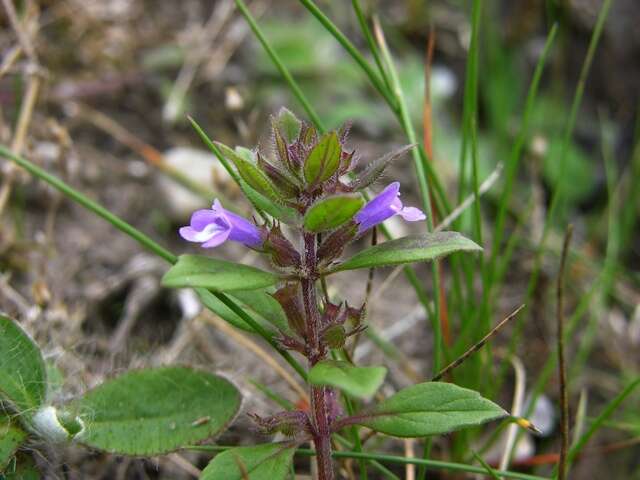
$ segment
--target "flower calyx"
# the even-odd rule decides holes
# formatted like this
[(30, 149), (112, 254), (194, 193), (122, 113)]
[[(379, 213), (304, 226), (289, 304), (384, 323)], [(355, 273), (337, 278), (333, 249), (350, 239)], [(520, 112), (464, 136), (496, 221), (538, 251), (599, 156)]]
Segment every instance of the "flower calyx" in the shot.
[(271, 435), (280, 433), (289, 438), (298, 437), (304, 434), (308, 435), (312, 434), (312, 425), (307, 413), (302, 411), (284, 411), (272, 416), (266, 417), (262, 417), (253, 413), (248, 414), (255, 424), (258, 432), (265, 435)]

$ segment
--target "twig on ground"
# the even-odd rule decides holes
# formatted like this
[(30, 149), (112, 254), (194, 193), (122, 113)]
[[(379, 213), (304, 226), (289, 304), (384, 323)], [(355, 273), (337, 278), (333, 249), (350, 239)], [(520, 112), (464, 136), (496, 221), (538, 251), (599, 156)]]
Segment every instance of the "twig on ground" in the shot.
[[(18, 156), (22, 153), (26, 137), (41, 84), (41, 72), (35, 52), (29, 34), (19, 20), (11, 0), (2, 0), (3, 5), (12, 26), (15, 32), (21, 47), (29, 59), (26, 75), (28, 79), (25, 93), (22, 99), (19, 115), (11, 144), (11, 151)], [(13, 164), (9, 164), (0, 190), (0, 216), (2, 213), (10, 197), (15, 177), (19, 169)], [(37, 17), (32, 21), (37, 23)]]

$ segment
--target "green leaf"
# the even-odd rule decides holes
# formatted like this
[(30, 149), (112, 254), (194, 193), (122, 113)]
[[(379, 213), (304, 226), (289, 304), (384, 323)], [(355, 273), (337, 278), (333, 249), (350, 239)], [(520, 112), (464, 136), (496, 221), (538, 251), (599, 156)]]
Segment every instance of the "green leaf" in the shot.
[(297, 139), (301, 129), (302, 123), (293, 113), (286, 108), (282, 107), (279, 111), (277, 116), (274, 120), (273, 124), (279, 131), (282, 135), (285, 141), (290, 144), (294, 142)]
[(366, 426), (376, 431), (398, 437), (420, 437), (447, 433), (467, 427), (476, 426), (486, 422), (508, 416), (507, 412), (497, 405), (481, 396), (478, 392), (442, 382), (428, 382), (415, 385), (402, 390), (375, 406), (367, 412), (362, 414), (363, 418), (354, 423)]
[(384, 173), (387, 167), (395, 160), (403, 155), (410, 150), (415, 147), (415, 144), (404, 146), (389, 153), (369, 163), (362, 173), (358, 175), (351, 185), (354, 190), (361, 190), (368, 187), (379, 179)]
[(368, 398), (372, 397), (382, 384), (388, 370), (384, 367), (358, 367), (344, 361), (325, 360), (316, 364), (309, 372), (309, 383), (316, 385), (326, 385), (338, 388), (347, 394), (351, 396), (362, 398)]
[(295, 450), (292, 446), (277, 444), (266, 444), (249, 447), (241, 447), (230, 449), (216, 456), (203, 471), (200, 480), (286, 480), (290, 473), (290, 468)]
[(27, 433), (7, 416), (0, 411), (0, 472), (2, 472), (14, 455), (17, 450), (27, 437)]
[(364, 201), (359, 194), (342, 194), (325, 198), (317, 202), (308, 209), (304, 217), (303, 222), (305, 229), (312, 232), (321, 232), (334, 229), (342, 225), (352, 219), (355, 214), (362, 208)]
[(259, 193), (276, 202), (283, 202), (284, 200), (278, 192), (276, 188), (262, 170), (253, 162), (247, 159), (245, 154), (239, 154), (227, 146), (219, 142), (214, 142), (228, 160), (232, 161), (236, 167), (241, 178), (250, 186)]
[(207, 372), (176, 366), (128, 372), (93, 389), (70, 405), (70, 411), (80, 416), (86, 427), (74, 439), (91, 447), (114, 453), (129, 455), (158, 455), (173, 451), (183, 446), (208, 439), (226, 429), (239, 410), (241, 398), (236, 388), (227, 380)]
[(40, 480), (44, 478), (40, 473), (36, 465), (32, 455), (19, 453), (16, 457), (15, 462), (11, 462), (11, 465), (4, 471), (0, 471), (0, 480)]
[(47, 387), (46, 369), (40, 349), (24, 331), (20, 328), (18, 324), (6, 316), (0, 315), (0, 396), (5, 400), (20, 414), (30, 415), (38, 409), (45, 400)]
[(269, 326), (285, 332), (289, 330), (287, 318), (284, 311), (280, 305), (267, 290), (262, 289), (260, 290), (240, 291), (232, 292), (229, 295), (240, 301), (243, 306), (257, 314), (260, 319), (264, 319)]
[(253, 328), (221, 301), (209, 291), (203, 288), (196, 288), (195, 290), (199, 298), (206, 307), (207, 308), (235, 327), (246, 331), (255, 333)]
[(251, 187), (244, 180), (240, 179), (240, 187), (245, 195), (254, 206), (264, 211), (273, 217), (288, 225), (298, 224), (300, 220), (300, 216), (296, 210), (290, 207), (272, 201)]
[(385, 266), (433, 260), (442, 256), (461, 251), (479, 251), (483, 249), (475, 243), (456, 232), (438, 232), (419, 235), (413, 235), (390, 241), (365, 249), (344, 262), (331, 269), (329, 273), (338, 271)]
[(279, 281), (279, 277), (275, 274), (258, 269), (254, 267), (198, 255), (180, 255), (177, 263), (168, 270), (163, 277), (162, 282), (164, 286), (172, 288), (201, 287), (215, 291), (226, 292), (241, 290), (249, 290), (263, 288), (274, 285)]
[(304, 163), (304, 175), (306, 180), (309, 185), (313, 185), (326, 180), (334, 174), (340, 165), (341, 153), (341, 147), (335, 131), (324, 135), (311, 151)]

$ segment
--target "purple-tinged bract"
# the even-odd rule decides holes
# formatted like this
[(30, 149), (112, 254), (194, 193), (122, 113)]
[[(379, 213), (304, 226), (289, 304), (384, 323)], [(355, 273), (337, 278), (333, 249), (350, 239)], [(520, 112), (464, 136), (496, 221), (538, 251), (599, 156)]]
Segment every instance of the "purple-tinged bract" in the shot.
[(406, 221), (417, 221), (424, 220), (426, 217), (422, 211), (414, 207), (404, 207), (399, 197), (400, 182), (394, 182), (389, 185), (379, 194), (365, 205), (355, 216), (354, 219), (358, 225), (358, 233), (360, 234), (373, 227), (381, 223), (392, 216), (399, 215)]
[(203, 248), (214, 248), (229, 240), (238, 242), (250, 247), (256, 248), (263, 244), (259, 228), (249, 221), (223, 208), (217, 198), (210, 209), (202, 209), (193, 213), (190, 221), (190, 225), (180, 228), (179, 233), (186, 240), (193, 242), (200, 243)]

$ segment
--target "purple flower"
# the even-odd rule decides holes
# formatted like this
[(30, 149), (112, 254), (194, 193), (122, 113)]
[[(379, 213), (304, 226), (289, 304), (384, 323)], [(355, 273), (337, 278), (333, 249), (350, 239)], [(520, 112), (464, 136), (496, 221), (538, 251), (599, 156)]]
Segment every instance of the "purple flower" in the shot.
[(422, 211), (414, 207), (404, 207), (399, 197), (400, 182), (394, 182), (389, 185), (379, 194), (365, 205), (354, 217), (355, 221), (359, 224), (358, 234), (362, 233), (376, 225), (381, 223), (392, 216), (399, 215), (406, 221), (417, 221), (424, 220), (426, 217)]
[(259, 247), (262, 243), (260, 230), (251, 222), (223, 208), (217, 198), (210, 209), (198, 210), (192, 214), (189, 226), (179, 228), (180, 235), (186, 240), (193, 242), (201, 243), (203, 248), (211, 248), (219, 246), (227, 240), (235, 241), (250, 247)]

